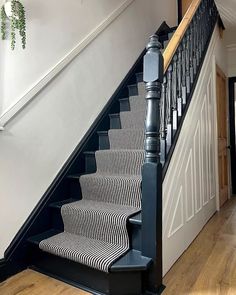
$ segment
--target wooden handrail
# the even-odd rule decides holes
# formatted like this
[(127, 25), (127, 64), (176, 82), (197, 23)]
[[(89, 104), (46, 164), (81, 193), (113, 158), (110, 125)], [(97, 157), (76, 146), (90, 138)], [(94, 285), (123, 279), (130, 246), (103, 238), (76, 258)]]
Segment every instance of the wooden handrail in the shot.
[(163, 54), (164, 60), (164, 73), (166, 72), (179, 45), (185, 33), (188, 28), (191, 21), (201, 2), (201, 0), (193, 0), (182, 20), (180, 24), (175, 32), (168, 45)]

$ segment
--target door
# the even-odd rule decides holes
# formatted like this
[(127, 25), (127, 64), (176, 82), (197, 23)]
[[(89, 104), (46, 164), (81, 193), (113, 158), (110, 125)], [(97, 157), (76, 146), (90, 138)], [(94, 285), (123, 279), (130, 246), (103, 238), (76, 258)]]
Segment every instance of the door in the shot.
[(192, 2), (192, 0), (182, 0), (182, 18), (184, 16), (187, 11), (189, 7)]
[(231, 149), (230, 147), (231, 161), (231, 176), (232, 194), (236, 196), (236, 115), (235, 117), (236, 109), (236, 77), (231, 77), (233, 78), (229, 78), (229, 110), (230, 130), (230, 143)]
[(222, 206), (228, 199), (229, 186), (228, 175), (228, 155), (227, 142), (228, 144), (227, 135), (227, 92), (226, 88), (227, 83), (226, 78), (224, 74), (218, 66), (217, 69), (216, 76), (217, 98), (217, 112), (218, 134), (218, 160), (219, 166), (218, 164), (219, 170), (219, 192), (220, 206)]

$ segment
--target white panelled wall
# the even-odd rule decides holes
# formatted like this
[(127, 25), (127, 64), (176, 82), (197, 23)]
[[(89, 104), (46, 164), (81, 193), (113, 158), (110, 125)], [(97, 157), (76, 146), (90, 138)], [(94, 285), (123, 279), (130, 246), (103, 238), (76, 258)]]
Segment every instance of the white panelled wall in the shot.
[(226, 54), (223, 42), (219, 37), (218, 27), (214, 32), (198, 82), (175, 149), (164, 181), (163, 192), (163, 245), (164, 275), (191, 243), (206, 223), (218, 208), (218, 188), (217, 139), (216, 94), (215, 80), (216, 74), (215, 64), (217, 63), (226, 73)]
[[(150, 0), (146, 1), (140, 0), (52, 0), (48, 1), (42, 0), (33, 1), (29, 0), (21, 0), (25, 5), (27, 16), (27, 29), (28, 37), (27, 48), (25, 52), (18, 48), (13, 53), (9, 47), (9, 42), (1, 42), (0, 51), (0, 60), (5, 60), (0, 69), (1, 82), (0, 93), (1, 114), (12, 105), (16, 103), (50, 72), (82, 42), (91, 39), (93, 33), (99, 26), (104, 28), (87, 47), (37, 95), (32, 102), (7, 125), (4, 131), (0, 133), (0, 258), (2, 258), (5, 250), (56, 176), (68, 158), (103, 108), (148, 42), (148, 37), (155, 32), (164, 20), (171, 26), (175, 26), (177, 22), (176, 1), (168, 0)], [(120, 14), (116, 16), (117, 9), (126, 3), (130, 4)], [(105, 29), (103, 24), (109, 21), (109, 25)]]

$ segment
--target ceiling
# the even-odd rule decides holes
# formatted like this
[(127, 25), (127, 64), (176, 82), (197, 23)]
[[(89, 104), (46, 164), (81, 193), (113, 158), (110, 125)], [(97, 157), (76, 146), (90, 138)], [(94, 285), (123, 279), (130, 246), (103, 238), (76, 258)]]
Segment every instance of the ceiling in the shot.
[(217, 6), (222, 19), (226, 29), (236, 29), (236, 0), (215, 0)]

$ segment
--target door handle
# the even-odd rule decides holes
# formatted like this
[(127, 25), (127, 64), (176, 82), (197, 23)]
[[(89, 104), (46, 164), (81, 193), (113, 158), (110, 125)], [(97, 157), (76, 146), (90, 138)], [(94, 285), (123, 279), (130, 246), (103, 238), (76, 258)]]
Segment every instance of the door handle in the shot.
[(229, 145), (228, 144), (227, 149), (231, 149), (231, 146)]

